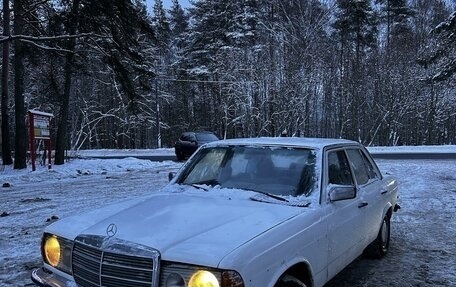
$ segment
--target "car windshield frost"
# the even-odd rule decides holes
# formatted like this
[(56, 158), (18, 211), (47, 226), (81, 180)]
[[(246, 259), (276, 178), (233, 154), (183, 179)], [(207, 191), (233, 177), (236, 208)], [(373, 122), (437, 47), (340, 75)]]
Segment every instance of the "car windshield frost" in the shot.
[(198, 185), (203, 184), (227, 188), (244, 189), (281, 196), (298, 196), (303, 195), (308, 196), (314, 188), (316, 179), (315, 166), (316, 151), (304, 148), (237, 146), (225, 146), (221, 147), (209, 147), (201, 150), (183, 173), (178, 183), (190, 185)]

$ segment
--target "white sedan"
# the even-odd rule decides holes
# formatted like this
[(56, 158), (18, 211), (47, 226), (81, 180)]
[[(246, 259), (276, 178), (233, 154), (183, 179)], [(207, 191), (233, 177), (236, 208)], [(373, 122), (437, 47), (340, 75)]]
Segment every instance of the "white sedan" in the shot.
[(45, 229), (42, 240), (43, 267), (32, 271), (32, 279), (38, 286), (53, 287), (241, 287), (285, 287), (322, 286), (362, 253), (381, 258), (387, 253), (390, 242), (390, 225), (393, 212), (397, 210), (398, 187), (395, 178), (382, 175), (366, 149), (356, 142), (344, 140), (295, 138), (256, 138), (218, 141), (204, 145), (188, 160), (176, 175), (170, 175), (171, 182), (163, 190), (151, 192), (149, 196), (135, 199), (56, 222)]

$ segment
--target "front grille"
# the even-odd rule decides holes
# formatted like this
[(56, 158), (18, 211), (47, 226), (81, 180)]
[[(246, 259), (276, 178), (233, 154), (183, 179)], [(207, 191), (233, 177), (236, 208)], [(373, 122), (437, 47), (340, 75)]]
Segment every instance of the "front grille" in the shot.
[(98, 236), (79, 236), (75, 241), (73, 249), (72, 261), (73, 275), (78, 286), (83, 287), (153, 287), (158, 286), (159, 254), (155, 249), (137, 245), (113, 238), (106, 238)]

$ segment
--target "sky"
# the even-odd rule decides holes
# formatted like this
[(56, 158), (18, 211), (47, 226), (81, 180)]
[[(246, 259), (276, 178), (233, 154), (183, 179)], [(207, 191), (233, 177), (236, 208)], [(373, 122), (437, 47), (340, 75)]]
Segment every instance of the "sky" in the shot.
[[(188, 8), (190, 5), (189, 0), (179, 0), (180, 3), (183, 8)], [(167, 9), (169, 9), (172, 5), (172, 0), (163, 0), (164, 7)], [(148, 6), (150, 11), (151, 11), (153, 6), (155, 2), (155, 0), (146, 0)]]

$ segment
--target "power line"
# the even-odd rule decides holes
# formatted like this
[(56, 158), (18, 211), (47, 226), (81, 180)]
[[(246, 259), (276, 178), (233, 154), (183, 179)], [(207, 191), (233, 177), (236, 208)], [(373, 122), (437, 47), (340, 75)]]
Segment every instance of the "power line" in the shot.
[(182, 79), (164, 78), (158, 77), (154, 79), (172, 82), (181, 82), (200, 83), (210, 83), (227, 84), (231, 84), (250, 83), (258, 83), (255, 81), (225, 81), (207, 80), (198, 80)]

